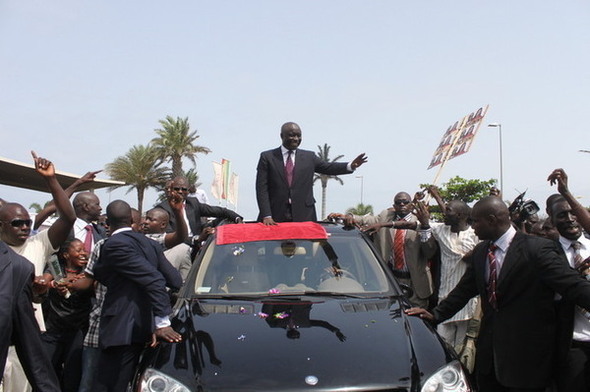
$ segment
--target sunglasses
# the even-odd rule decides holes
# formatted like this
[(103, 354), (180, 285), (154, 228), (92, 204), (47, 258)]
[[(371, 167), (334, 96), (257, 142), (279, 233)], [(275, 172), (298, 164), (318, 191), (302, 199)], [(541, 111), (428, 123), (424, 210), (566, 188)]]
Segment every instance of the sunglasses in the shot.
[(188, 188), (182, 187), (174, 187), (173, 190), (179, 192), (181, 191), (186, 192), (188, 191)]
[(11, 226), (14, 227), (29, 226), (29, 228), (32, 224), (32, 220), (30, 219), (14, 219), (10, 221), (4, 221), (2, 222), (10, 223)]
[(394, 204), (397, 205), (406, 205), (410, 203), (410, 201), (408, 200), (398, 200), (394, 201)]

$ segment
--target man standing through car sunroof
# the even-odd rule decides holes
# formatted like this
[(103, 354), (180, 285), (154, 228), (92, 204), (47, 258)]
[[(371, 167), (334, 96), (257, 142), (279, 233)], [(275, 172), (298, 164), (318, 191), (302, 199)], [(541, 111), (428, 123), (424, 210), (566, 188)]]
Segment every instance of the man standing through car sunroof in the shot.
[(313, 191), (313, 179), (315, 173), (330, 175), (338, 175), (351, 173), (367, 161), (365, 154), (360, 154), (350, 163), (328, 162), (324, 161), (313, 152), (298, 148), (302, 140), (302, 133), (300, 128), (296, 123), (288, 122), (281, 127), (280, 135), (282, 142), (282, 146), (261, 153), (257, 167), (256, 192), (259, 211), (258, 220), (267, 225), (273, 225), (277, 222), (292, 222), (317, 221)]

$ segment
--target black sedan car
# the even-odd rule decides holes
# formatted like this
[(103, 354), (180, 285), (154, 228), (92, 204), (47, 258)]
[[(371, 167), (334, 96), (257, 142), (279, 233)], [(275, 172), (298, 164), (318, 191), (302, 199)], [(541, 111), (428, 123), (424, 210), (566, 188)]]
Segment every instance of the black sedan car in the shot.
[(135, 384), (137, 391), (403, 391), (471, 391), (467, 377), (457, 359), (431, 327), (418, 318), (405, 315), (403, 310), (409, 307), (406, 297), (366, 236), (357, 230), (330, 223), (302, 222), (265, 226), (259, 223), (222, 225), (199, 253), (174, 309), (172, 325), (183, 337), (183, 342), (174, 344), (163, 343), (144, 354)]

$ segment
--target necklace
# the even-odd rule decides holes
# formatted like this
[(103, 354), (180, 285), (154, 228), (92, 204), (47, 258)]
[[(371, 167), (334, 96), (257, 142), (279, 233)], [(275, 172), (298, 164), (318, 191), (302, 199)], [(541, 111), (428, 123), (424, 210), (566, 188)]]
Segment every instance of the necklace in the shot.
[(68, 273), (78, 274), (82, 271), (80, 270), (65, 268), (65, 272)]

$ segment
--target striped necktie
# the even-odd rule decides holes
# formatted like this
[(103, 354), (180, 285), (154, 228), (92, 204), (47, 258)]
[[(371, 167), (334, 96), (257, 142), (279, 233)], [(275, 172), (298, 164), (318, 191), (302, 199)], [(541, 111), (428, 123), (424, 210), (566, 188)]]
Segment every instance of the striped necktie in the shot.
[(488, 258), (489, 268), (488, 293), (488, 300), (493, 309), (497, 309), (496, 289), (498, 272), (497, 271), (497, 260), (495, 254), (495, 250), (499, 248), (493, 243), (489, 245)]
[(285, 171), (287, 179), (288, 186), (291, 187), (293, 180), (293, 176), (294, 164), (292, 158), (293, 151), (289, 149), (285, 167)]
[(404, 271), (407, 270), (405, 259), (405, 238), (406, 230), (400, 229), (395, 229), (393, 245), (393, 252), (394, 270)]
[(574, 251), (574, 268), (577, 269), (583, 264), (584, 260), (580, 252), (580, 251), (582, 244), (578, 241), (572, 241), (571, 246)]

